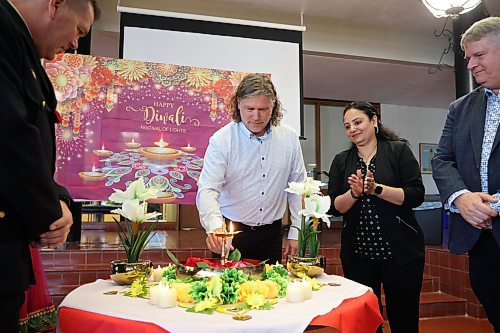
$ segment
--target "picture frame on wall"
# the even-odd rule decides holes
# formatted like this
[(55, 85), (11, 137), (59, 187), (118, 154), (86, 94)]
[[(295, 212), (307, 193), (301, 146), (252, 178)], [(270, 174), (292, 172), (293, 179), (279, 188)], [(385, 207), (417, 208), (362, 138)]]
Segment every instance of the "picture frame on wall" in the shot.
[(436, 152), (438, 145), (439, 144), (425, 143), (420, 143), (419, 146), (419, 157), (420, 169), (422, 174), (431, 174), (432, 172), (432, 162), (431, 164), (432, 159)]

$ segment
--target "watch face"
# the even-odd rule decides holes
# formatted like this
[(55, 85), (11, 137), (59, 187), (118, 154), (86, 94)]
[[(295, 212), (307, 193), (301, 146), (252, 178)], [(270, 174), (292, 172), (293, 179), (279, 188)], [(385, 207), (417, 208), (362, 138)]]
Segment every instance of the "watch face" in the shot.
[(382, 186), (378, 185), (377, 185), (374, 191), (375, 193), (379, 195), (380, 194), (381, 194), (383, 189)]

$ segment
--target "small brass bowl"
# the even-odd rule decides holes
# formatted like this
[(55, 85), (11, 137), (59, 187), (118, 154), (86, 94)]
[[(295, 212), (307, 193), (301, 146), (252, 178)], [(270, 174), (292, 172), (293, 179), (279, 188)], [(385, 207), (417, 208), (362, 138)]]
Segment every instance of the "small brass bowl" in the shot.
[(177, 277), (183, 281), (194, 276), (197, 272), (201, 270), (201, 268), (188, 266), (182, 265), (177, 265), (176, 269), (176, 273)]
[(110, 263), (111, 267), (111, 273), (110, 278), (116, 283), (122, 285), (129, 285), (133, 283), (136, 279), (143, 277), (149, 277), (151, 270), (152, 264), (150, 260), (139, 260), (139, 262), (134, 263), (130, 263), (125, 259), (118, 259), (120, 260), (115, 260)]

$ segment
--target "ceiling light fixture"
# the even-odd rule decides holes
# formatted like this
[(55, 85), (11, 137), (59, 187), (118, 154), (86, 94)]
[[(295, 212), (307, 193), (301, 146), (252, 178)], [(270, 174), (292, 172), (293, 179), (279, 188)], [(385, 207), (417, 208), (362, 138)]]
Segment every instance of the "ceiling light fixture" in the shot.
[(455, 17), (461, 14), (463, 14), (472, 10), (481, 3), (481, 0), (421, 0), (427, 8), (436, 18), (447, 17)]

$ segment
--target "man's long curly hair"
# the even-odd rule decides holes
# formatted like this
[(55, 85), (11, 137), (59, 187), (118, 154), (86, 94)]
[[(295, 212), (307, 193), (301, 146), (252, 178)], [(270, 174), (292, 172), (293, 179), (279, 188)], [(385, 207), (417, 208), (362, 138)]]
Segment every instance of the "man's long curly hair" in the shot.
[(283, 116), (281, 105), (274, 86), (269, 76), (262, 74), (248, 74), (243, 78), (236, 91), (229, 101), (229, 109), (235, 122), (242, 122), (240, 111), (238, 108), (238, 102), (245, 98), (254, 96), (263, 95), (268, 96), (273, 106), (270, 122), (272, 126), (278, 126)]

